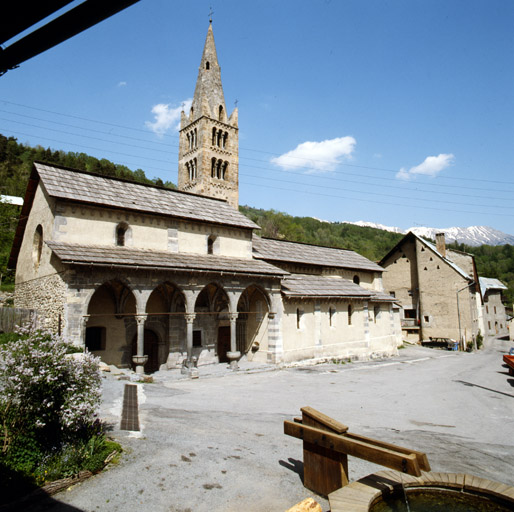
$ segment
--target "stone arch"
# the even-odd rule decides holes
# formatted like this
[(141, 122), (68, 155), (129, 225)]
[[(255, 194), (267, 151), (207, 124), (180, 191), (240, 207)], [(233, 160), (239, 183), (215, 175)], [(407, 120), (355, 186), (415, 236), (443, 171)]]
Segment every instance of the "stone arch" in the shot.
[(198, 352), (205, 348), (215, 348), (219, 363), (228, 361), (227, 354), (230, 350), (230, 321), (229, 317), (230, 309), (230, 303), (228, 294), (219, 283), (213, 282), (206, 285), (197, 296), (195, 302), (195, 317), (193, 325), (193, 350)]
[(105, 363), (123, 367), (131, 367), (132, 349), (130, 341), (135, 329), (134, 316), (137, 312), (137, 300), (135, 294), (125, 283), (118, 279), (113, 279), (102, 284), (92, 293), (87, 304), (87, 321), (85, 335), (86, 347), (99, 356)]
[(250, 284), (240, 295), (237, 305), (237, 310), (238, 314), (236, 322), (236, 345), (237, 349), (242, 355), (246, 354), (249, 359), (253, 359), (253, 357), (259, 350), (268, 351), (268, 317), (270, 310), (270, 299), (266, 291), (256, 284)]

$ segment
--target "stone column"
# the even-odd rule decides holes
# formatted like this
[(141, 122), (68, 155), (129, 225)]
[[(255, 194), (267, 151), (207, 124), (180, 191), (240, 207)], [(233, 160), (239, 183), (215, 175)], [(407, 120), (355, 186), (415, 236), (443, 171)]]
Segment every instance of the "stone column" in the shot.
[(86, 335), (87, 323), (89, 319), (89, 316), (83, 316), (81, 319), (81, 340), (84, 352), (86, 351)]
[(192, 360), (193, 336), (193, 326), (194, 320), (196, 316), (194, 313), (186, 313), (185, 317), (187, 325), (186, 326), (186, 344), (187, 358), (188, 366), (192, 367), (191, 366)]
[(133, 361), (136, 365), (136, 373), (140, 374), (144, 374), (144, 366), (148, 360), (148, 355), (144, 355), (144, 328), (146, 319), (146, 315), (136, 315), (135, 319), (137, 323), (137, 354), (133, 356)]
[(230, 325), (230, 352), (227, 352), (227, 356), (230, 361), (230, 367), (234, 370), (238, 368), (237, 359), (240, 358), (241, 354), (237, 349), (236, 344), (236, 324), (238, 313), (229, 313)]

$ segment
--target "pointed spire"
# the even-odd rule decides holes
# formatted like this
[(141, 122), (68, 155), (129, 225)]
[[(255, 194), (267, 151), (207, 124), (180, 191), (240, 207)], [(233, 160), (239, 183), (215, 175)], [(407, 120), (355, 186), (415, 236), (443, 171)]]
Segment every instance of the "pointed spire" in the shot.
[(205, 108), (207, 103), (210, 111), (208, 115), (216, 119), (221, 119), (226, 118), (225, 103), (222, 85), (220, 68), (218, 62), (214, 39), (212, 27), (212, 22), (209, 25), (201, 61), (192, 104), (193, 120), (206, 113)]

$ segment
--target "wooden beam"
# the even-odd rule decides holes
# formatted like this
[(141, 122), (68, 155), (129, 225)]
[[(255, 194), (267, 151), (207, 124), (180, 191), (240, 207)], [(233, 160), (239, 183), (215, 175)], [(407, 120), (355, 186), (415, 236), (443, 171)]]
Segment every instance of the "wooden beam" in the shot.
[(431, 471), (430, 465), (427, 457), (425, 453), (418, 451), (398, 446), (394, 444), (384, 442), (363, 436), (347, 432), (345, 435), (345, 437), (359, 441), (365, 442), (373, 445), (379, 447), (385, 448), (389, 450), (401, 453), (408, 454), (415, 454), (420, 468), (423, 471)]
[(347, 436), (335, 434), (316, 428), (299, 424), (289, 421), (284, 421), (284, 434), (292, 436), (301, 439), (305, 442), (309, 443), (338, 452), (357, 457), (402, 472), (407, 473), (413, 476), (421, 476), (421, 472), (416, 454), (412, 453), (403, 453), (372, 444), (372, 443), (349, 438)]
[(302, 414), (309, 417), (317, 423), (326, 427), (330, 431), (340, 434), (347, 432), (348, 426), (345, 425), (322, 413), (311, 407), (307, 406), (302, 408), (301, 409)]

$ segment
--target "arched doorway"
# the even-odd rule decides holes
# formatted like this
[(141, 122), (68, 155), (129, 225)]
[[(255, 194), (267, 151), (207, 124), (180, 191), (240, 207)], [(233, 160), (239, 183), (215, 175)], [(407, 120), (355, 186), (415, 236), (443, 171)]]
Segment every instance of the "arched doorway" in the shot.
[[(158, 371), (160, 367), (159, 341), (159, 337), (153, 330), (144, 328), (144, 354), (148, 356), (148, 360), (144, 367), (145, 373), (152, 373)], [(132, 354), (137, 354), (137, 334), (133, 337), (132, 344)], [(132, 367), (135, 371), (136, 366), (133, 362)]]
[(251, 285), (246, 288), (239, 299), (237, 308), (238, 312), (238, 316), (236, 326), (236, 339), (237, 349), (242, 354), (246, 354), (250, 357), (259, 350), (266, 351), (268, 348), (268, 331), (267, 326), (268, 314), (270, 310), (269, 303), (269, 298), (265, 291), (255, 285)]
[(105, 363), (123, 367), (131, 367), (132, 350), (128, 337), (131, 323), (134, 323), (133, 317), (136, 312), (136, 301), (134, 295), (127, 285), (118, 280), (111, 280), (101, 285), (93, 294), (89, 302), (87, 311), (88, 317), (85, 336), (86, 348), (100, 357)]
[[(151, 330), (158, 336), (159, 340), (157, 351), (157, 355), (159, 366), (166, 363), (173, 364), (180, 362), (186, 349), (185, 345), (186, 335), (186, 324), (184, 315), (185, 309), (185, 299), (181, 290), (175, 284), (168, 282), (164, 282), (157, 286), (150, 295), (147, 301), (145, 311), (147, 315), (145, 323), (145, 329)], [(168, 361), (169, 355), (173, 353), (173, 357)]]
[(211, 345), (215, 346), (219, 362), (228, 362), (227, 352), (230, 352), (230, 337), (229, 304), (228, 296), (221, 286), (215, 283), (205, 286), (198, 296), (195, 305), (195, 313), (196, 315), (193, 327), (193, 348), (198, 347), (203, 347)]

